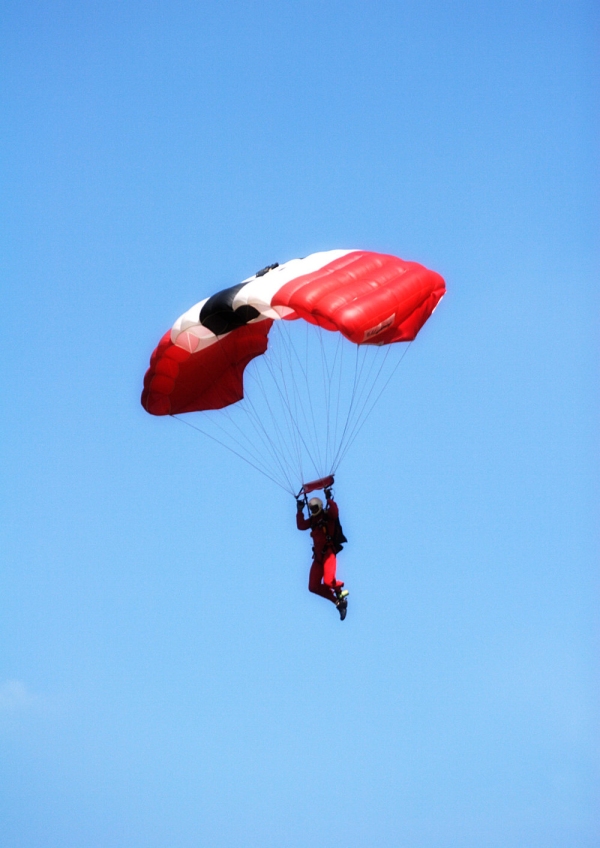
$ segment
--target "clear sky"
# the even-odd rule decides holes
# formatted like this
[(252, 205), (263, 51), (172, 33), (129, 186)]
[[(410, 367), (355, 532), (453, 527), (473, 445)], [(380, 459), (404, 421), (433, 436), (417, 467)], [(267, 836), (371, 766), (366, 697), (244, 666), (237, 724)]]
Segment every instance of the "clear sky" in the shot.
[[(462, 2), (385, 0), (38, 2), (2, 3), (1, 357), (3, 509), (0, 656), (0, 795), (3, 848), (330, 848), (595, 848), (600, 842), (598, 745), (598, 221), (596, 7), (592, 2)], [(332, 606), (306, 592), (310, 540), (295, 530), (293, 499), (243, 463), (177, 422), (147, 416), (138, 400), (149, 355), (161, 335), (191, 304), (271, 263), (327, 249), (358, 247), (420, 261), (445, 276), (449, 294), (418, 338), (340, 472), (336, 492), (349, 542), (339, 568), (351, 591), (348, 619), (341, 624)]]

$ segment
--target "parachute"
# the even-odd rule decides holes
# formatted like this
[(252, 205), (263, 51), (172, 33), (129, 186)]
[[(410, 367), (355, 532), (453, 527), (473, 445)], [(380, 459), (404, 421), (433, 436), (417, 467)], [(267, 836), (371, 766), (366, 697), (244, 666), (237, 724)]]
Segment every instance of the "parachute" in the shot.
[[(180, 418), (237, 454), (293, 494), (309, 473), (322, 479), (335, 472), (400, 361), (389, 353), (400, 342), (412, 342), (445, 293), (444, 278), (419, 264), (384, 254), (358, 250), (331, 250), (267, 267), (237, 285), (218, 292), (189, 308), (162, 338), (150, 358), (141, 399), (144, 409), (157, 416), (199, 413), (197, 425)], [(264, 360), (265, 368), (258, 368), (258, 358)]]

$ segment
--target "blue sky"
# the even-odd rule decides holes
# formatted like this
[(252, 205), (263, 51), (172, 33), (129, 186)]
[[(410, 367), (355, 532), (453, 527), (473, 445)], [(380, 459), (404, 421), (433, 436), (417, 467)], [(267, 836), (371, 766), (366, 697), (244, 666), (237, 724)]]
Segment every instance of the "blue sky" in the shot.
[[(4, 843), (9, 848), (161, 848), (165, 846), (346, 848), (591, 848), (598, 844), (598, 357), (597, 124), (595, 116), (597, 9), (584, 2), (202, 2), (9, 3), (2, 4), (2, 403), (3, 555), (0, 673), (0, 773)], [(349, 542), (339, 568), (351, 591), (349, 618), (342, 625), (331, 607), (306, 591), (310, 541), (295, 530), (293, 500), (240, 461), (174, 421), (150, 418), (138, 403), (149, 352), (176, 317), (198, 300), (264, 266), (323, 249), (370, 248), (422, 262), (445, 276), (449, 294), (417, 340), (339, 474), (336, 492)]]

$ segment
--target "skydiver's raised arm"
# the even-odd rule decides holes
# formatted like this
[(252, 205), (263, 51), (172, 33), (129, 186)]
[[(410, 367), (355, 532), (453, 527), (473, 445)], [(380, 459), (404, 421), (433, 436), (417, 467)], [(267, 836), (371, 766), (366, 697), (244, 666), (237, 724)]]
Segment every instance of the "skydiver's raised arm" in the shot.
[(304, 517), (303, 509), (304, 505), (302, 501), (298, 500), (297, 503), (297, 511), (296, 515), (297, 527), (300, 530), (306, 530), (310, 528), (310, 520)]
[(329, 516), (333, 518), (339, 518), (339, 510), (338, 506), (334, 500), (331, 498), (327, 501), (326, 511)]

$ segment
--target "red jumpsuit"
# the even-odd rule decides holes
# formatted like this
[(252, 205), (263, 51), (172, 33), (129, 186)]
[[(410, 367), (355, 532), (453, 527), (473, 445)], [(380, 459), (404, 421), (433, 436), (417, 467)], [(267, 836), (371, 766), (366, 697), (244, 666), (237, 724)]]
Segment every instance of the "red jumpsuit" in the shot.
[(334, 589), (343, 587), (344, 583), (336, 580), (336, 556), (331, 543), (335, 530), (335, 521), (338, 517), (339, 513), (337, 504), (331, 498), (327, 503), (326, 508), (316, 515), (311, 515), (306, 519), (302, 511), (298, 510), (296, 517), (298, 530), (304, 530), (311, 529), (311, 535), (313, 542), (313, 559), (309, 575), (309, 591), (319, 595), (335, 603), (337, 600)]

